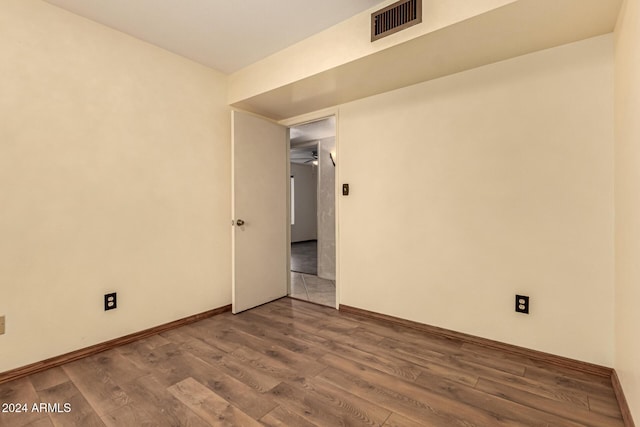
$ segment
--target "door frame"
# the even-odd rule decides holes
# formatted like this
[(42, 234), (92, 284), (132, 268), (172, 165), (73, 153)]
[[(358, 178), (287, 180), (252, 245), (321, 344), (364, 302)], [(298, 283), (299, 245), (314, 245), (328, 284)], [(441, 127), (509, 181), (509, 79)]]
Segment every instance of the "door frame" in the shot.
[[(329, 108), (281, 120), (277, 123), (290, 128), (334, 116), (336, 124), (335, 129), (335, 146), (336, 154), (335, 177), (335, 195), (334, 199), (335, 219), (336, 279), (335, 308), (339, 310), (340, 302), (340, 235), (339, 220), (340, 216), (339, 189), (341, 188), (340, 165), (339, 122), (339, 107)], [(291, 242), (290, 226), (288, 232), (288, 260), (287, 293), (291, 294), (291, 276), (290, 272)], [(287, 214), (289, 225), (291, 221), (291, 198), (290, 189), (288, 186), (287, 193), (287, 203), (289, 207)], [(290, 176), (290, 137), (288, 141), (287, 160), (287, 176)]]

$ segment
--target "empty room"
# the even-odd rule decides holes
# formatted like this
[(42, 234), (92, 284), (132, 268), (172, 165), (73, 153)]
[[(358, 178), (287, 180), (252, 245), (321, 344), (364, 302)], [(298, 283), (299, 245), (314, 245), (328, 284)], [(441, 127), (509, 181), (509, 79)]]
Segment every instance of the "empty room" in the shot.
[[(634, 426), (640, 413), (640, 194), (640, 0), (328, 0), (322, 1), (248, 0), (0, 0), (0, 426), (255, 426)], [(299, 236), (302, 218), (291, 176), (300, 184), (306, 171), (321, 181), (325, 170), (332, 177), (305, 193), (315, 233)], [(313, 269), (299, 268), (291, 244), (314, 242)], [(333, 134), (295, 140), (297, 130), (313, 128), (330, 118)], [(311, 298), (312, 280), (328, 282), (321, 300)]]

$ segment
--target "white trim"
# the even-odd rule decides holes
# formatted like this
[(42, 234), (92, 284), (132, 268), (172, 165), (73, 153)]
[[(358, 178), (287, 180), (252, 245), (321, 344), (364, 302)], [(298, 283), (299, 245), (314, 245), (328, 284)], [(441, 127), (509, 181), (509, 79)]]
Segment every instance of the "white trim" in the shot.
[(299, 126), (308, 123), (316, 121), (330, 117), (335, 116), (337, 121), (339, 113), (339, 107), (333, 107), (324, 109), (313, 112), (307, 113), (301, 115), (286, 119), (281, 120), (276, 122), (284, 126), (291, 127)]

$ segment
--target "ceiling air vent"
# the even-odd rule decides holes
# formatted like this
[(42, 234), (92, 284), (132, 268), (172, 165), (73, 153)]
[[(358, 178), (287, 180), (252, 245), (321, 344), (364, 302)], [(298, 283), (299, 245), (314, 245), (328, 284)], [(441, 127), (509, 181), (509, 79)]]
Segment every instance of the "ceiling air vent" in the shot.
[(401, 0), (373, 13), (371, 17), (371, 42), (379, 39), (419, 23), (422, 21), (422, 0)]

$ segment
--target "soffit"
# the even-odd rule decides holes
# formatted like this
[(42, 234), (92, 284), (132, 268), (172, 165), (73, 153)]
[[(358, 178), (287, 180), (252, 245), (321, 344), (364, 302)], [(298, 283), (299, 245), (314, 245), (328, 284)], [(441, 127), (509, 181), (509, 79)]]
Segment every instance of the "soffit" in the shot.
[(244, 109), (278, 120), (285, 119), (440, 77), (541, 50), (613, 32), (622, 0), (520, 0), (466, 20), (415, 38), (411, 40), (295, 82), (237, 102), (232, 106)]

